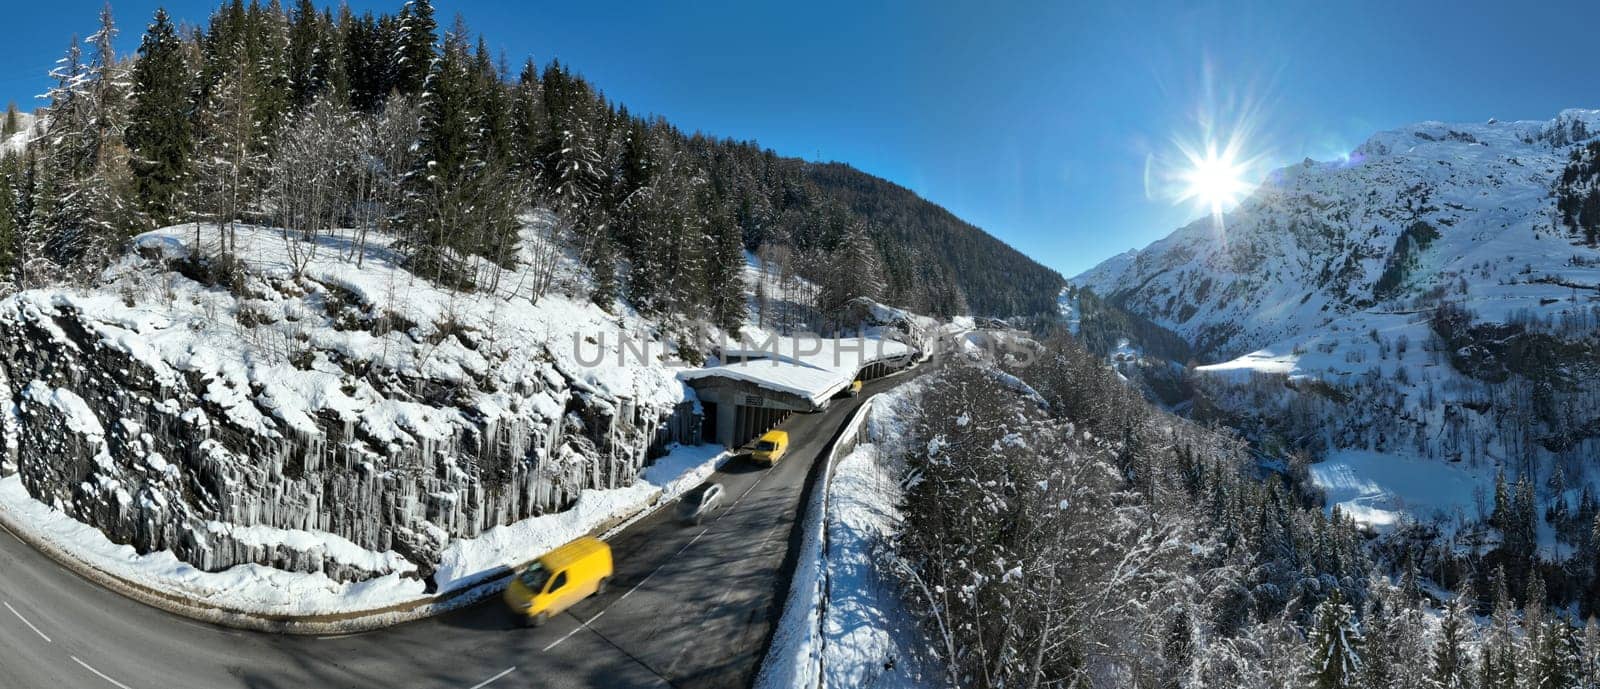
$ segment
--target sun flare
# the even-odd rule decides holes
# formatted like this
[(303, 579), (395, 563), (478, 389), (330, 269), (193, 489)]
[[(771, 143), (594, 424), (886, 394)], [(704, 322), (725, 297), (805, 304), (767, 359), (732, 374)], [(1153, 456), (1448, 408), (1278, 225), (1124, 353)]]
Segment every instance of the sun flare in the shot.
[(1247, 166), (1237, 161), (1233, 152), (1226, 149), (1219, 152), (1213, 144), (1202, 151), (1185, 151), (1189, 167), (1180, 176), (1184, 186), (1180, 194), (1180, 201), (1195, 201), (1207, 207), (1214, 216), (1220, 216), (1225, 207), (1234, 204), (1251, 189), (1245, 178)]

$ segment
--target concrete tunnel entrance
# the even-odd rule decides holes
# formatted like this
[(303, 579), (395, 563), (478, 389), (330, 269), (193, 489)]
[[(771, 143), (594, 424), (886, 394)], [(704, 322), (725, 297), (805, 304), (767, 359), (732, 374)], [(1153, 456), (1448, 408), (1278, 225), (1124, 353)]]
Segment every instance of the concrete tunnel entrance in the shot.
[(729, 448), (740, 447), (782, 422), (792, 413), (818, 411), (826, 407), (826, 402), (820, 405), (794, 394), (764, 389), (750, 382), (729, 378), (708, 377), (689, 381), (701, 401), (704, 416), (702, 437), (705, 442), (714, 442)]
[[(768, 350), (733, 350), (720, 353), (729, 362), (709, 368), (680, 372), (679, 377), (694, 390), (702, 409), (702, 439), (731, 448), (741, 447), (796, 412), (807, 413), (825, 410), (833, 398), (847, 392), (853, 380), (873, 380), (909, 366), (916, 350), (894, 341), (866, 341), (821, 340), (811, 349), (801, 350), (797, 341), (792, 347), (799, 353), (792, 357), (780, 357)], [(886, 348), (894, 350), (884, 357), (882, 350)], [(875, 342), (877, 352), (867, 350)]]

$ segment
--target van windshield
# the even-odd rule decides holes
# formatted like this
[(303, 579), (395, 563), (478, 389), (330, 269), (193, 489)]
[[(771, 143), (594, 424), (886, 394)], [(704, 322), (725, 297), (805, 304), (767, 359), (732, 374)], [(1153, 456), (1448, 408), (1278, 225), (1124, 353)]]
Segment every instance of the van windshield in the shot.
[(761, 441), (756, 444), (756, 449), (760, 451), (772, 451), (778, 448), (775, 442), (769, 441)]
[(550, 577), (549, 571), (540, 563), (536, 562), (528, 567), (522, 574), (520, 578), (521, 582), (531, 591), (537, 593), (543, 591), (545, 585)]

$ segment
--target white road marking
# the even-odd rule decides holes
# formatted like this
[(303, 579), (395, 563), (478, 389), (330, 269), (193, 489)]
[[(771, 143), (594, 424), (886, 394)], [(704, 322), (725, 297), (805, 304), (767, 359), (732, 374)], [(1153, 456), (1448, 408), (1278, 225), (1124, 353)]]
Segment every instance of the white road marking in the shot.
[(514, 672), (517, 668), (513, 666), (486, 680), (470, 688), (471, 689), (481, 689), (498, 680)]
[(320, 641), (344, 639), (347, 638), (355, 637), (364, 635), (371, 632), (355, 632), (357, 633), (352, 633), (315, 637)]
[(580, 622), (580, 624), (565, 635), (545, 647), (541, 652), (548, 652), (574, 635), (579, 631), (588, 627), (588, 625), (607, 611), (603, 609), (588, 620)]
[(657, 567), (649, 574), (637, 584), (611, 604), (614, 605), (630, 596), (658, 573), (664, 567), (669, 564), (701, 538), (709, 529), (709, 526), (701, 530), (697, 535), (682, 547), (670, 558)]
[(41, 631), (35, 625), (25, 618), (14, 608), (7, 602), (3, 605), (14, 615), (47, 643), (53, 643), (51, 639)]
[(765, 480), (765, 478), (771, 475), (770, 471), (764, 473), (727, 509), (717, 516), (713, 521), (717, 521), (732, 513), (742, 501), (747, 496), (752, 492)]
[(97, 670), (75, 656), (70, 657), (76, 663), (107, 682), (121, 689), (130, 689), (129, 687)]

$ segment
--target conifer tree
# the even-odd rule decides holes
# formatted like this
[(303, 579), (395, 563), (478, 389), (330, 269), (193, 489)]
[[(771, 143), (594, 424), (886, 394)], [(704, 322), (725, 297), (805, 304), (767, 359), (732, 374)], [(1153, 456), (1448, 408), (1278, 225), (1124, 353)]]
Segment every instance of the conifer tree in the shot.
[(289, 33), (287, 67), (289, 75), (291, 98), (290, 107), (292, 112), (298, 112), (310, 105), (313, 99), (327, 88), (327, 59), (323, 50), (324, 30), (321, 24), (321, 17), (312, 0), (298, 0), (291, 18)]
[(1362, 639), (1351, 608), (1344, 600), (1339, 588), (1334, 588), (1328, 598), (1318, 606), (1315, 626), (1308, 639), (1310, 650), (1306, 680), (1314, 689), (1340, 689), (1357, 685), (1362, 664), (1361, 655)]
[(1454, 598), (1446, 608), (1440, 622), (1439, 632), (1433, 650), (1431, 666), (1431, 679), (1434, 686), (1440, 689), (1462, 689), (1471, 685), (1470, 657), (1467, 652), (1467, 644), (1472, 634), (1471, 629), (1473, 625), (1471, 613), (1474, 597), (1470, 582), (1464, 582)]
[(399, 16), (395, 51), (393, 55), (394, 74), (393, 85), (401, 94), (411, 97), (417, 97), (423, 93), (428, 79), (434, 70), (435, 50), (438, 29), (431, 0), (408, 0)]
[(193, 131), (189, 116), (189, 70), (184, 57), (184, 48), (166, 12), (159, 9), (143, 38), (133, 70), (133, 103), (125, 139), (131, 151), (130, 162), (136, 199), (144, 215), (158, 226), (178, 220), (183, 207), (183, 191), (193, 156)]
[(714, 322), (728, 332), (736, 333), (746, 317), (744, 270), (745, 264), (743, 234), (730, 211), (714, 211), (711, 220), (711, 239), (716, 243), (710, 266), (708, 281), (713, 291), (711, 298), (711, 315)]
[(1515, 609), (1515, 603), (1508, 590), (1508, 576), (1503, 566), (1498, 566), (1492, 576), (1493, 611), (1490, 625), (1480, 645), (1480, 689), (1517, 689), (1518, 666), (1521, 654), (1517, 644)]
[(3, 121), (0, 121), (0, 139), (8, 139), (12, 136), (20, 132), (22, 128), (22, 122), (21, 115), (15, 102), (10, 102), (7, 106)]
[(290, 38), (289, 22), (278, 0), (272, 0), (265, 9), (253, 3), (248, 11), (243, 50), (248, 71), (247, 89), (251, 95), (249, 101), (260, 136), (251, 146), (256, 152), (264, 154), (271, 146), (271, 139), (286, 122), (293, 108), (293, 92), (289, 58)]
[(1589, 617), (1585, 625), (1581, 640), (1581, 652), (1578, 685), (1584, 689), (1595, 689), (1600, 688), (1600, 625), (1597, 625), (1595, 618)]
[(17, 184), (21, 171), (19, 158), (13, 154), (6, 154), (0, 161), (0, 286), (14, 281), (18, 255), (18, 244), (21, 238), (21, 221), (17, 193)]
[(383, 105), (393, 86), (394, 81), (392, 48), (385, 33), (385, 25), (370, 13), (356, 17), (346, 8), (341, 11), (340, 27), (342, 56), (341, 61), (348, 85), (350, 105), (359, 112), (376, 113)]
[(549, 131), (542, 95), (542, 85), (537, 67), (531, 58), (525, 62), (512, 95), (511, 116), (511, 126), (512, 138), (511, 149), (513, 169), (525, 185), (531, 188), (538, 183), (543, 168), (540, 158), (546, 146)]
[(1528, 686), (1534, 689), (1569, 689), (1577, 686), (1581, 669), (1582, 653), (1574, 627), (1558, 616), (1553, 615), (1544, 621), (1529, 655), (1529, 666), (1526, 674)]

